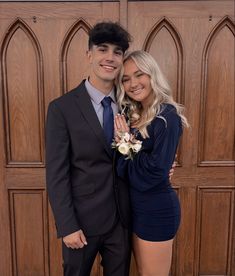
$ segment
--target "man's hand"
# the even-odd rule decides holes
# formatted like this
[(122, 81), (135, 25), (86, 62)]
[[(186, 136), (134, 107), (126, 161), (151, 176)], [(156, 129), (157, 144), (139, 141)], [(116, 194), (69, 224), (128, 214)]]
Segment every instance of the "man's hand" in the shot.
[(169, 172), (169, 179), (171, 180), (174, 173), (174, 169), (176, 166), (176, 161), (174, 161), (171, 168)]
[(68, 248), (76, 249), (83, 248), (85, 244), (86, 246), (87, 244), (87, 243), (85, 235), (84, 235), (82, 230), (78, 230), (80, 231), (77, 231), (64, 237), (63, 236), (63, 241)]

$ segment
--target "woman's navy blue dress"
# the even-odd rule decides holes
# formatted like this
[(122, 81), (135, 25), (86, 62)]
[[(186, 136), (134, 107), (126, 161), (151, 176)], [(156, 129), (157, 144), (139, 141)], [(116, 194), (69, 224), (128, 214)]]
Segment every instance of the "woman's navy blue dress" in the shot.
[(180, 205), (177, 194), (173, 189), (169, 181), (169, 172), (175, 158), (176, 151), (182, 131), (182, 126), (181, 119), (176, 112), (175, 107), (169, 104), (165, 104), (161, 106), (161, 112), (153, 120), (147, 128), (149, 136), (149, 138), (143, 139), (139, 133), (136, 139), (143, 140), (142, 149), (135, 156), (133, 160), (125, 160), (125, 157), (120, 156), (117, 163), (117, 172), (120, 177), (127, 178), (130, 184), (130, 191), (132, 211), (133, 221), (133, 231), (139, 238), (150, 241), (164, 241), (174, 238), (180, 223)]

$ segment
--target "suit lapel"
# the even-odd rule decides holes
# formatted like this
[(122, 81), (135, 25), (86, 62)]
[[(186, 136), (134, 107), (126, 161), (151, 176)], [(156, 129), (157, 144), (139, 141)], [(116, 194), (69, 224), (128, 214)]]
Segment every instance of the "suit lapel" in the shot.
[(77, 89), (76, 97), (76, 101), (85, 119), (94, 133), (97, 137), (98, 139), (104, 147), (108, 154), (112, 157), (112, 152), (111, 148), (106, 141), (103, 130), (102, 126), (101, 126), (96, 113), (94, 109), (88, 93), (85, 87), (84, 82), (82, 82), (80, 86)]

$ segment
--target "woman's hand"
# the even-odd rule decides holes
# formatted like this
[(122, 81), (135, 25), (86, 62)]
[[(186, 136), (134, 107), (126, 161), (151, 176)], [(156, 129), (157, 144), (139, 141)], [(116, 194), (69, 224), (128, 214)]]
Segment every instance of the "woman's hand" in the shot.
[(130, 133), (130, 129), (128, 125), (124, 116), (124, 115), (117, 114), (115, 117), (114, 123), (114, 127), (115, 141), (118, 142), (119, 142), (120, 138), (120, 134), (126, 132)]

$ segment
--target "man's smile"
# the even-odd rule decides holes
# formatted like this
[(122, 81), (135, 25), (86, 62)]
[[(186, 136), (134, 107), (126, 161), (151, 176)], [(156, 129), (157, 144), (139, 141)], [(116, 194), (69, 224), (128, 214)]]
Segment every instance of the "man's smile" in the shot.
[(116, 69), (117, 69), (117, 67), (109, 65), (102, 65), (101, 63), (101, 67), (108, 71), (112, 71)]

